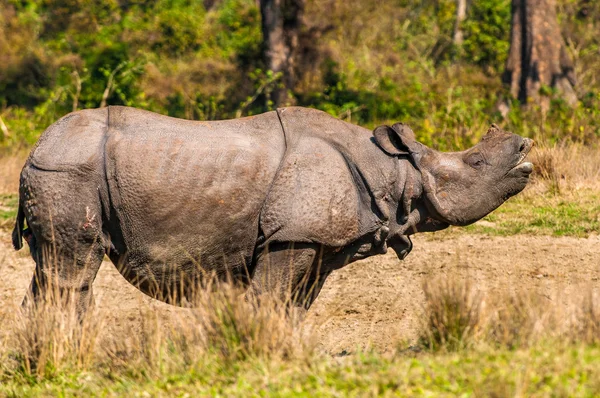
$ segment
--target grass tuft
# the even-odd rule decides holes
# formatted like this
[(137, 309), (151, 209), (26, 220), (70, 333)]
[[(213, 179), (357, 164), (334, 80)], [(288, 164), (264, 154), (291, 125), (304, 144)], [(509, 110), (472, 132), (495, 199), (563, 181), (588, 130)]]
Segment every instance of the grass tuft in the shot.
[(497, 293), (484, 295), (474, 289), (469, 281), (464, 281), (454, 278), (433, 280), (424, 284), (425, 302), (423, 322), (420, 333), (419, 341), (422, 346), (433, 351), (458, 351), (482, 345), (512, 350), (536, 346), (548, 341), (562, 341), (576, 344), (597, 345), (600, 341), (600, 298), (592, 288), (585, 292), (581, 299), (574, 297), (558, 301), (548, 296), (529, 291), (522, 291), (505, 294)]
[(432, 350), (444, 349), (454, 351), (468, 347), (471, 343), (480, 326), (482, 302), (481, 295), (475, 291), (469, 281), (461, 281), (457, 279), (438, 279), (431, 282), (424, 283), (423, 288), (425, 296), (424, 315), (425, 320), (421, 333), (420, 341), (423, 346)]
[(245, 360), (249, 358), (290, 358), (309, 353), (311, 349), (307, 344), (303, 344), (299, 334), (301, 327), (300, 313), (291, 308), (288, 301), (264, 294), (260, 298), (250, 295), (245, 296), (243, 291), (230, 285), (221, 285), (201, 291), (195, 302), (194, 318), (203, 329), (205, 334), (205, 343), (208, 350), (215, 352), (228, 361)]
[(494, 305), (487, 316), (486, 327), (490, 341), (510, 349), (527, 346), (541, 337), (550, 337), (550, 332), (558, 330), (553, 329), (554, 313), (545, 309), (548, 305), (547, 298), (528, 292), (521, 292), (518, 294), (502, 295), (494, 297)]
[(571, 338), (574, 341), (581, 341), (589, 344), (596, 345), (600, 345), (600, 301), (597, 294), (591, 288), (584, 297), (576, 312), (575, 325), (571, 330), (572, 335)]
[(81, 319), (77, 315), (73, 304), (47, 301), (37, 306), (33, 306), (17, 314), (15, 321), (9, 355), (13, 360), (12, 366), (15, 372), (29, 378), (52, 378), (67, 370), (87, 370), (96, 362), (96, 350), (99, 345), (99, 336), (102, 329), (102, 319), (98, 317), (96, 312), (92, 310)]

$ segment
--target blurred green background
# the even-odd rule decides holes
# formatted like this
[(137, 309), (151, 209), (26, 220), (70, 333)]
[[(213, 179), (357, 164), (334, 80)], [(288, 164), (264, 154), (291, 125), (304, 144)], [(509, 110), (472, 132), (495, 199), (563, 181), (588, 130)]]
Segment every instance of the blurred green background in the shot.
[[(303, 72), (291, 93), (291, 103), (319, 108), (345, 120), (371, 128), (384, 122), (409, 122), (423, 143), (445, 150), (467, 146), (478, 140), (492, 122), (512, 131), (550, 144), (560, 141), (574, 141), (597, 146), (600, 128), (600, 3), (582, 0), (557, 0), (559, 24), (575, 66), (579, 103), (573, 109), (548, 89), (544, 94), (553, 97), (548, 113), (533, 105), (524, 108), (508, 96), (501, 79), (509, 47), (511, 0), (471, 0), (463, 26), (463, 45), (452, 44), (457, 2), (453, 0), (367, 0), (361, 1), (307, 0), (302, 50), (298, 61)], [(273, 106), (264, 97), (279, 80), (265, 68), (262, 53), (261, 15), (256, 0), (193, 1), (189, 0), (0, 0), (0, 147), (12, 149), (31, 146), (47, 126), (71, 110), (118, 104), (143, 108), (181, 118), (196, 119), (221, 119), (264, 112)], [(502, 100), (512, 105), (504, 118), (497, 109)]]

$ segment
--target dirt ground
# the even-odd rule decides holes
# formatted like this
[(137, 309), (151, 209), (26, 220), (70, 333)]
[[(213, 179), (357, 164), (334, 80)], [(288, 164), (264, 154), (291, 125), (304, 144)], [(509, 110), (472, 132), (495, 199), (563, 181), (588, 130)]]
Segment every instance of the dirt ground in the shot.
[[(548, 305), (562, 305), (588, 288), (598, 290), (600, 285), (600, 237), (594, 236), (587, 239), (526, 236), (496, 237), (477, 235), (452, 234), (430, 235), (415, 237), (413, 251), (405, 261), (399, 261), (392, 252), (352, 264), (331, 275), (309, 314), (308, 322), (314, 326), (323, 350), (334, 355), (354, 352), (359, 348), (373, 347), (382, 351), (394, 350), (398, 341), (413, 342), (419, 323), (419, 314), (423, 304), (422, 283), (435, 277), (456, 275), (461, 278), (468, 278), (476, 288), (484, 292), (532, 290), (548, 301)], [(124, 280), (111, 263), (105, 262), (100, 270), (94, 286), (99, 311), (109, 314), (105, 325), (109, 333), (130, 333), (142, 307), (149, 308), (165, 316), (184, 316), (187, 310), (167, 305), (148, 298)], [(0, 320), (8, 312), (15, 311), (28, 287), (34, 265), (26, 250), (16, 252), (11, 249), (9, 231), (0, 231)]]

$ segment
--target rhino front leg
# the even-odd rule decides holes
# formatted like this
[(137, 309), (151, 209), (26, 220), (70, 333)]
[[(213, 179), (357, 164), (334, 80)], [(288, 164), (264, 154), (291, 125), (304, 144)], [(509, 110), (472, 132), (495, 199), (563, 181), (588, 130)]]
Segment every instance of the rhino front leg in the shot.
[(322, 270), (321, 265), (322, 253), (319, 245), (315, 244), (297, 243), (272, 243), (258, 255), (255, 269), (252, 279), (252, 292), (258, 296), (265, 294), (273, 294), (277, 297), (288, 302), (293, 306), (308, 309), (317, 297), (329, 273)]

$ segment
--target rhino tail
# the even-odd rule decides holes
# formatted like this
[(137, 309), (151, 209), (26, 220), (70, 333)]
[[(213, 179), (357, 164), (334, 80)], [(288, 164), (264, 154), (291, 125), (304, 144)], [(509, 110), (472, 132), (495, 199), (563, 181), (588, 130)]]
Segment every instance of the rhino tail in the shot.
[(16, 216), (15, 226), (12, 233), (12, 238), (13, 246), (15, 250), (19, 250), (23, 247), (22, 236), (23, 238), (24, 224), (25, 216), (21, 199), (19, 199), (18, 205), (17, 218)]

